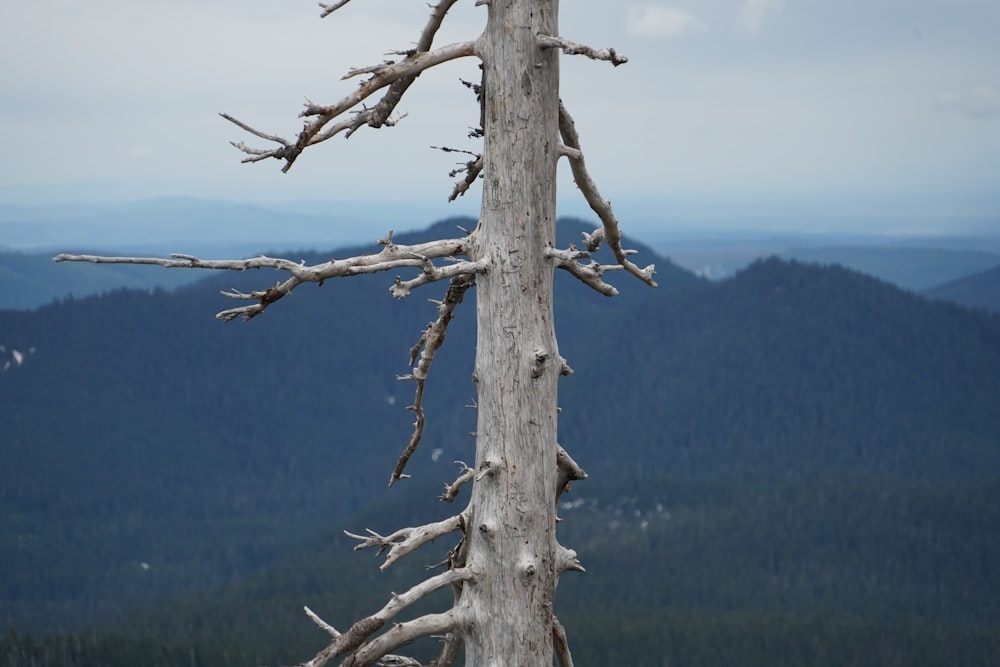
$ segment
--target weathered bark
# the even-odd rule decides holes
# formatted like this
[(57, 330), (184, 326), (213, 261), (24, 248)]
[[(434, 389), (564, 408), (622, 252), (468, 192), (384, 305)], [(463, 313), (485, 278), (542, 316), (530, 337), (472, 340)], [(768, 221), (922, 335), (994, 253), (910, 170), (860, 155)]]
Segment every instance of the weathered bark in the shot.
[(486, 261), (488, 269), (476, 279), (478, 340), (475, 369), (478, 387), (477, 476), (467, 514), (468, 567), (477, 573), (476, 584), (466, 587), (460, 601), (461, 616), (465, 621), (466, 664), (480, 666), (552, 666), (553, 600), (556, 581), (555, 507), (557, 463), (557, 382), (561, 367), (552, 319), (553, 265), (544, 252), (555, 243), (556, 165), (558, 158), (558, 50), (539, 48), (536, 34), (557, 34), (557, 1), (494, 0), (479, 51), (484, 70), (485, 131), (483, 200), (479, 227), (474, 236), (473, 259)]

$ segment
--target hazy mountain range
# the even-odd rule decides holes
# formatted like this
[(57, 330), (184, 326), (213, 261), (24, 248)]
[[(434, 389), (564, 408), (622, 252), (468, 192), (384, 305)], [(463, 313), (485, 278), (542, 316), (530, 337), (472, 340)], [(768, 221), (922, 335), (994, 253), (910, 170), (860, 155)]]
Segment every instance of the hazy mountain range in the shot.
[[(407, 211), (379, 210), (378, 216), (356, 206), (340, 207), (330, 203), (302, 202), (278, 208), (222, 201), (178, 198), (150, 200), (118, 205), (14, 207), (0, 205), (0, 309), (29, 309), (68, 295), (80, 297), (122, 287), (171, 288), (202, 278), (197, 272), (165, 271), (145, 267), (50, 263), (51, 257), (58, 252), (90, 252), (96, 254), (150, 254), (162, 256), (177, 252), (222, 258), (250, 256), (279, 248), (309, 250), (372, 242), (390, 230), (417, 229), (424, 221), (409, 219)], [(745, 232), (719, 233), (677, 232), (651, 226), (643, 236), (657, 252), (696, 274), (716, 280), (728, 277), (760, 258), (774, 256), (854, 269), (911, 290), (925, 292), (971, 306), (995, 309), (1000, 296), (994, 284), (986, 278), (944, 289), (944, 285), (1000, 266), (1000, 234), (990, 238), (933, 237), (890, 237), (881, 235)]]

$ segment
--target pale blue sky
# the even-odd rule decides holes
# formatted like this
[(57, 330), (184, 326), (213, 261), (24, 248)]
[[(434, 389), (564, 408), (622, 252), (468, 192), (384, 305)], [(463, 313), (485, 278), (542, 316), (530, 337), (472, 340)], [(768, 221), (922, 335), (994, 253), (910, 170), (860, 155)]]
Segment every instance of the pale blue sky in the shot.
[[(561, 7), (561, 33), (571, 40), (615, 48), (631, 58), (622, 68), (564, 55), (562, 97), (577, 120), (589, 166), (603, 193), (631, 216), (675, 216), (681, 224), (736, 225), (757, 213), (777, 225), (852, 226), (866, 210), (895, 221), (893, 231), (929, 232), (1000, 224), (1000, 4), (994, 0), (722, 0), (647, 2), (574, 1)], [(0, 204), (64, 201), (123, 201), (154, 196), (197, 196), (271, 203), (306, 199), (339, 202), (408, 202), (441, 214), (476, 211), (475, 195), (457, 209), (445, 204), (455, 157), (431, 150), (431, 144), (476, 149), (465, 133), (479, 117), (473, 100), (457, 79), (476, 79), (476, 62), (469, 59), (424, 74), (398, 108), (409, 115), (396, 127), (336, 140), (307, 152), (287, 175), (276, 160), (247, 166), (227, 141), (248, 138), (216, 114), (223, 110), (274, 134), (294, 135), (304, 95), (317, 102), (337, 101), (357, 83), (339, 79), (348, 68), (377, 63), (386, 51), (407, 48), (415, 40), (429, 10), (423, 0), (357, 0), (323, 21), (315, 2), (304, 0), (51, 0), (3, 3), (0, 14), (0, 137), (7, 156), (0, 166)], [(486, 9), (466, 0), (457, 4), (437, 43), (472, 39), (483, 29)], [(583, 211), (566, 176), (561, 187), (567, 213)]]

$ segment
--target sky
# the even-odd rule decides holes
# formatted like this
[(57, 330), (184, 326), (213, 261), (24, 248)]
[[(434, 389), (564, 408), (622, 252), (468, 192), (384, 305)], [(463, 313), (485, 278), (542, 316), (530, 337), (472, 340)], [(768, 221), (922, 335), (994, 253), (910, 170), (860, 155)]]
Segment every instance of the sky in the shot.
[[(647, 224), (728, 228), (747, 226), (924, 234), (1000, 230), (1000, 1), (984, 0), (673, 0), (660, 2), (563, 1), (559, 29), (564, 38), (625, 53), (630, 61), (619, 68), (577, 56), (561, 56), (561, 96), (576, 120), (589, 170), (621, 216)], [(353, 90), (358, 80), (340, 80), (347, 69), (378, 63), (415, 42), (429, 11), (425, 0), (355, 0), (325, 20), (311, 0), (48, 0), (44, 2), (4, 2), (0, 13), (0, 136), (7, 158), (0, 163), (0, 205), (129, 201), (151, 197), (197, 197), (279, 205), (290, 202), (407, 206), (437, 216), (477, 211), (476, 193), (449, 207), (450, 171), (461, 158), (430, 148), (438, 145), (477, 151), (467, 132), (479, 119), (475, 101), (459, 80), (477, 80), (476, 60), (448, 63), (421, 76), (397, 109), (406, 114), (394, 128), (360, 130), (349, 140), (336, 138), (305, 153), (287, 175), (275, 159), (248, 166), (228, 141), (262, 144), (217, 115), (223, 111), (274, 135), (294, 136), (303, 100), (334, 102)], [(436, 44), (474, 39), (485, 26), (486, 8), (461, 0), (448, 18)], [(587, 211), (562, 165), (559, 207), (570, 214)]]

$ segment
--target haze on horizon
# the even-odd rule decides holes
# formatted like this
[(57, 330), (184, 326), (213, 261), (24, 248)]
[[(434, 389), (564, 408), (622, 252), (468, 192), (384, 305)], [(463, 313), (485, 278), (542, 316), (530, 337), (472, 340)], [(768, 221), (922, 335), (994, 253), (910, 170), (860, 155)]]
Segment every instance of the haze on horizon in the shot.
[[(876, 4), (853, 0), (719, 0), (610, 3), (580, 0), (562, 7), (561, 35), (593, 46), (613, 46), (631, 59), (619, 68), (580, 57), (562, 56), (562, 97), (577, 120), (589, 166), (604, 196), (612, 199), (624, 224), (730, 229), (766, 226), (804, 231), (872, 231), (891, 234), (985, 233), (1000, 228), (1000, 39), (1000, 4), (989, 0), (885, 0)], [(477, 62), (466, 59), (423, 75), (399, 108), (408, 115), (394, 128), (362, 129), (348, 141), (336, 138), (308, 152), (284, 175), (277, 160), (246, 166), (228, 142), (254, 139), (216, 115), (223, 110), (261, 129), (286, 136), (297, 133), (303, 95), (320, 102), (339, 100), (358, 83), (339, 79), (348, 68), (381, 62), (386, 51), (410, 47), (427, 16), (427, 4), (410, 0), (357, 0), (323, 21), (313, 0), (277, 3), (260, 0), (175, 0), (6, 3), (0, 11), (0, 58), (13, 65), (0, 70), (0, 133), (9, 156), (0, 167), (0, 205), (127, 202), (152, 197), (195, 197), (264, 204), (312, 201), (419, 211), (426, 220), (477, 212), (477, 192), (456, 206), (445, 203), (452, 183), (447, 174), (461, 158), (432, 149), (431, 145), (478, 150), (466, 132), (479, 118), (474, 100), (458, 80), (477, 80)], [(437, 44), (473, 38), (483, 29), (486, 10), (470, 1), (458, 3)], [(561, 186), (562, 214), (587, 214), (564, 167)]]

